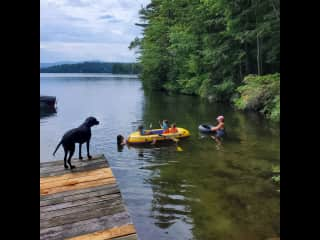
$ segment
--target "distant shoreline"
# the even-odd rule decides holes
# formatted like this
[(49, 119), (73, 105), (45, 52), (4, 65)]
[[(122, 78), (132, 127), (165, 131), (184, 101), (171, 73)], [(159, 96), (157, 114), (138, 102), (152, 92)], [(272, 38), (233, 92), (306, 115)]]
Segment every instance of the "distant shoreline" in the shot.
[(120, 78), (125, 76), (127, 78), (139, 78), (138, 74), (133, 74), (109, 73), (41, 73), (40, 71), (40, 77), (42, 76), (47, 78), (54, 77), (107, 77)]
[(46, 67), (40, 67), (40, 73), (100, 73), (121, 74), (138, 74), (140, 71), (140, 65), (136, 63), (122, 63), (102, 62), (81, 62), (83, 63), (63, 64)]

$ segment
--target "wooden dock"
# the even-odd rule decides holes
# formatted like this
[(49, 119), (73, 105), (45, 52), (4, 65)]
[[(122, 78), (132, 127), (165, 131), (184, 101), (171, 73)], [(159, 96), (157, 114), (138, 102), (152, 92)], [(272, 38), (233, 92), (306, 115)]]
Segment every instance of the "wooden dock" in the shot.
[(138, 239), (135, 228), (128, 212), (124, 204), (114, 176), (105, 157), (102, 155), (94, 157), (90, 160), (81, 160), (75, 159), (71, 162), (77, 167), (71, 171), (64, 169), (63, 161), (59, 161), (40, 163), (40, 239), (61, 239), (84, 240), (98, 240), (107, 239), (130, 240)]

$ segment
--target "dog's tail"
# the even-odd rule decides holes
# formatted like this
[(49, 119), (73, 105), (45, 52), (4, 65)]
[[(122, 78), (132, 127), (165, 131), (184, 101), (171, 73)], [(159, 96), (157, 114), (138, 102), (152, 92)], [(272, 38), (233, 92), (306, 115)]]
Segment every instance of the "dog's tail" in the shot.
[(62, 143), (62, 141), (60, 141), (55, 150), (53, 153), (53, 156), (55, 156), (55, 154), (58, 149)]

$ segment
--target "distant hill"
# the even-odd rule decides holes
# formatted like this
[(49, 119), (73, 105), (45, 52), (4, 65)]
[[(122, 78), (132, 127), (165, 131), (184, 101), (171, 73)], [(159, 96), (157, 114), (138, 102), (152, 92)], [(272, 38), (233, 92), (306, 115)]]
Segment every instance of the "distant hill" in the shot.
[(100, 62), (97, 61), (93, 62), (87, 62), (68, 64), (64, 64), (54, 65), (43, 67), (40, 66), (40, 73), (102, 73), (125, 74), (138, 74), (140, 70), (139, 65), (136, 63), (114, 63)]
[(45, 68), (58, 65), (67, 64), (74, 64), (78, 62), (68, 61), (59, 61), (61, 62), (46, 63), (40, 63), (40, 68)]

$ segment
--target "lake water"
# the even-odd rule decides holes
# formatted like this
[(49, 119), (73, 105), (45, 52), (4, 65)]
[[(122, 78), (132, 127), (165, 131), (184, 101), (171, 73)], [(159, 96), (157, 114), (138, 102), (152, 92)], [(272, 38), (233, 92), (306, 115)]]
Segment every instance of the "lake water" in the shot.
[[(280, 163), (280, 143), (279, 126), (267, 121), (257, 114), (238, 112), (229, 106), (211, 103), (197, 97), (181, 95), (169, 95), (162, 93), (148, 93), (143, 91), (140, 80), (131, 76), (102, 74), (40, 74), (41, 94), (57, 96), (58, 108), (55, 114), (40, 114), (40, 161), (50, 161), (63, 159), (63, 149), (59, 149), (55, 157), (51, 156), (54, 149), (65, 131), (78, 126), (89, 116), (95, 116), (101, 123), (92, 129), (91, 154), (105, 154), (117, 179), (123, 197), (137, 230), (141, 240), (160, 239), (207, 239), (250, 240), (267, 239), (280, 235), (280, 198), (279, 187), (271, 182), (271, 167)], [(182, 152), (177, 151), (174, 144), (157, 144), (153, 147), (117, 149), (116, 136), (120, 134), (127, 136), (142, 123), (149, 128), (150, 124), (158, 128), (159, 119), (168, 119), (189, 130), (192, 137), (179, 142)], [(215, 117), (221, 114), (225, 116), (227, 135), (220, 150), (211, 138), (199, 134), (198, 125), (202, 123), (215, 123)], [(83, 153), (87, 153), (84, 146)], [(76, 148), (76, 158), (78, 153)]]

